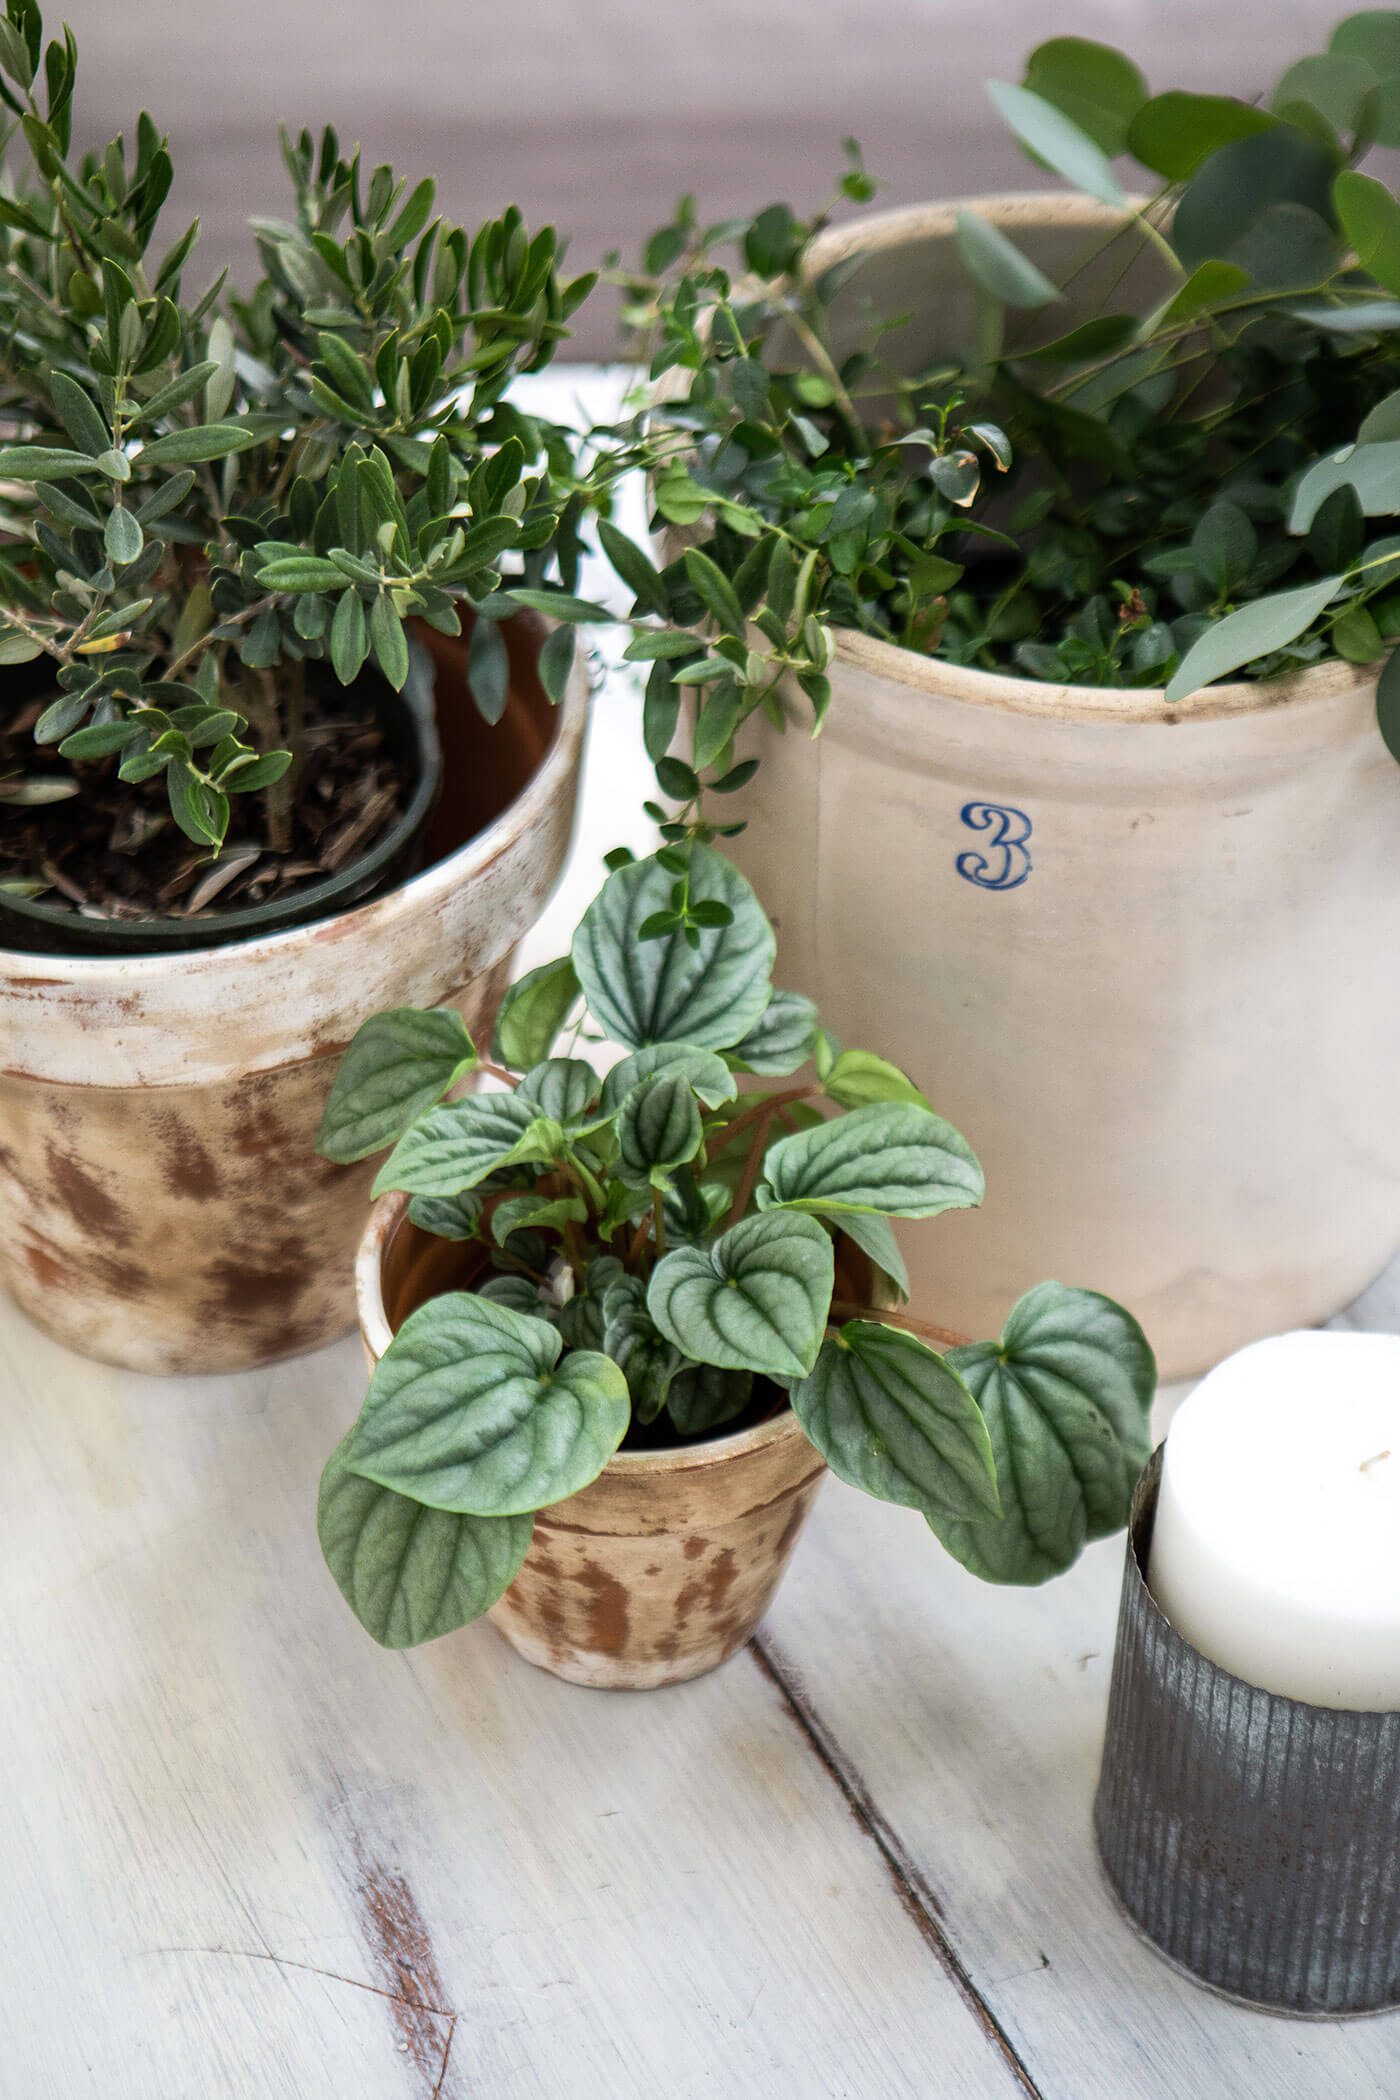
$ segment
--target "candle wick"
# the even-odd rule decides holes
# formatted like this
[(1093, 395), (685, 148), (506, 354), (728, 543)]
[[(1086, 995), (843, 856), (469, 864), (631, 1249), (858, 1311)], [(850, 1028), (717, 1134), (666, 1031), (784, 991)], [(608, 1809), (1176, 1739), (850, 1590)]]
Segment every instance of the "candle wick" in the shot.
[(1373, 1466), (1390, 1457), (1392, 1452), (1387, 1449), (1379, 1452), (1361, 1463), (1359, 1470), (1365, 1473)]

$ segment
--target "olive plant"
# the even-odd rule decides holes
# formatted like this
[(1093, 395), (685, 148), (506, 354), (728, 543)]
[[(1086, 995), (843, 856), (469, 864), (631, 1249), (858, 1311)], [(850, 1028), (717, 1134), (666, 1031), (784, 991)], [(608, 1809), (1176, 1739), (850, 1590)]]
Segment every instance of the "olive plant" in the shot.
[[(470, 648), (473, 693), (490, 720), (507, 704), (507, 657), (497, 620), (527, 605), (553, 557), (571, 574), (567, 448), (561, 433), (524, 415), (505, 398), (513, 379), (548, 362), (592, 278), (561, 279), (553, 230), (529, 235), (514, 209), (471, 234), (436, 215), (433, 182), (407, 183), (342, 152), (334, 131), (283, 139), (293, 198), (289, 219), (254, 221), (264, 275), (246, 299), (215, 283), (186, 293), (197, 227), (154, 245), (173, 170), (165, 141), (144, 113), (132, 140), (79, 156), (71, 142), (77, 47), (68, 29), (46, 45), (38, 0), (6, 0), (0, 23), (0, 101), (8, 113), (0, 221), (0, 664), (50, 659), (56, 694), (36, 720), (35, 740), (77, 763), (117, 757), (123, 781), (165, 777), (173, 819), (194, 842), (218, 850), (228, 828), (230, 796), (262, 796), (266, 843), (288, 846), (288, 772), (298, 764), (306, 664), (323, 662), (346, 684), (370, 662), (398, 689), (409, 674), (408, 619), (456, 634), (465, 607), (478, 614)], [(37, 765), (0, 784), (0, 798), (30, 803), (81, 790), (82, 777), (57, 782)], [(568, 670), (568, 635), (547, 648), (541, 672), (557, 698)], [(505, 566), (520, 595), (500, 593)]]
[[(360, 1417), (326, 1466), (318, 1505), (321, 1542), (331, 1571), (363, 1625), (386, 1646), (407, 1646), (449, 1631), (486, 1610), (512, 1581), (530, 1544), (534, 1514), (592, 1482), (627, 1436), (662, 1422), (670, 1439), (693, 1440), (787, 1405), (835, 1473), (863, 1491), (920, 1512), (947, 1548), (976, 1575), (1034, 1584), (1069, 1566), (1085, 1542), (1120, 1527), (1146, 1454), (1155, 1362), (1137, 1322), (1105, 1296), (1046, 1282), (1015, 1305), (999, 1341), (942, 1349), (921, 1321), (894, 1308), (907, 1283), (892, 1224), (978, 1204), (984, 1177), (971, 1148), (903, 1073), (873, 1053), (836, 1044), (807, 999), (772, 987), (775, 937), (749, 886), (713, 847), (689, 843), (615, 865), (564, 957), (523, 977), (503, 1002), (489, 1059), (480, 1058), (455, 1010), (399, 1010), (367, 1021), (348, 1049), (325, 1111), (320, 1150), (343, 1163), (392, 1147), (374, 1190), (406, 1192), (413, 1223), (462, 1247), (464, 1283), (413, 1310), (377, 1364)], [(617, 1061), (576, 1055), (585, 1028)], [(473, 1076), (490, 1090), (453, 1092)]]
[[(688, 199), (624, 278), (630, 320), (656, 390), (610, 433), (615, 448), (651, 475), (655, 525), (670, 542), (664, 565), (610, 527), (604, 543), (643, 623), (627, 654), (648, 665), (647, 740), (679, 831), (723, 832), (723, 808), (700, 799), (735, 783), (733, 735), (756, 708), (777, 716), (780, 691), (822, 721), (836, 629), (849, 628), (963, 665), (1082, 685), (1164, 687), (1168, 705), (1221, 676), (1272, 677), (1331, 658), (1385, 664), (1380, 726), (1400, 752), (1400, 537), (1391, 521), (1400, 516), (1400, 207), (1386, 180), (1357, 166), (1373, 145), (1400, 145), (1400, 12), (1350, 16), (1321, 53), (1292, 64), (1262, 103), (1174, 89), (1153, 93), (1129, 57), (1085, 38), (1056, 37), (1031, 53), (1022, 81), (991, 84), (996, 109), (1035, 163), (1106, 208), (1109, 232), (1086, 235), (1075, 268), (1056, 283), (1003, 228), (971, 206), (956, 214), (956, 242), (976, 317), (969, 340), (911, 371), (899, 362), (901, 315), (861, 312), (859, 254), (822, 268), (812, 254), (831, 207), (803, 220), (778, 203), (743, 221), (706, 226)], [(840, 194), (863, 200), (871, 184), (855, 156)]]

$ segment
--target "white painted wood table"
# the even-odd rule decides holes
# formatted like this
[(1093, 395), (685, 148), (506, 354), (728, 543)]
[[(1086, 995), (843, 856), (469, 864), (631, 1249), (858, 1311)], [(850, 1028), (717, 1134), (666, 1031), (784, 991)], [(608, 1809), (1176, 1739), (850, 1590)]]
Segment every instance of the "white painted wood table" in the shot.
[[(410, 1654), (385, 1654), (360, 1633), (320, 1562), (312, 1520), (318, 1471), (363, 1395), (357, 1344), (237, 1378), (159, 1380), (107, 1370), (66, 1354), (0, 1303), (0, 2100), (770, 2100), (1212, 2100), (1393, 2100), (1400, 2091), (1400, 2017), (1325, 2026), (1266, 2018), (1194, 1990), (1135, 1939), (1095, 1869), (1089, 1820), (1111, 1651), (1122, 1541), (1102, 1543), (1063, 1581), (1032, 1593), (983, 1588), (943, 1556), (920, 1519), (828, 1483), (760, 1643), (696, 1684), (640, 1695), (584, 1692), (532, 1671), (484, 1625)], [(557, 953), (595, 878), (600, 850), (635, 828), (646, 768), (635, 756), (635, 698), (616, 683), (602, 696), (576, 865), (527, 959)], [(1400, 1280), (1369, 1295), (1356, 1318), (1400, 1327)]]

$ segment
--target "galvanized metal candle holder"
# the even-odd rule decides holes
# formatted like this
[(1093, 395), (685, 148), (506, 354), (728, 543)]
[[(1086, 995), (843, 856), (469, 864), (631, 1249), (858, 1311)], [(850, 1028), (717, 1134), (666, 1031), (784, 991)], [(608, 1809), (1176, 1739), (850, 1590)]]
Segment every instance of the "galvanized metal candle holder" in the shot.
[(1159, 1447), (1138, 1484), (1130, 1524), (1103, 1763), (1094, 1812), (1096, 1838), (1110, 1884), (1132, 1923), (1172, 1962), (1215, 1990), (1277, 2012), (1340, 2017), (1400, 2006), (1400, 1713), (1351, 1711), (1311, 1705), (1246, 1684), (1199, 1652), (1167, 1620), (1148, 1591), (1146, 1573), (1162, 1460)]

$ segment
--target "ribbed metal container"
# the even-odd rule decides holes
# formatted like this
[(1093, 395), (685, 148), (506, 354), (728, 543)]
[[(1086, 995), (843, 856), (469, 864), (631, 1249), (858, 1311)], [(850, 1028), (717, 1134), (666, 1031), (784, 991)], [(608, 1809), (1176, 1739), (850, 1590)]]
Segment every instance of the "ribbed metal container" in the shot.
[(1110, 1883), (1132, 1922), (1168, 1959), (1218, 1991), (1269, 2009), (1304, 2016), (1340, 2016), (1380, 2011), (1400, 2005), (1400, 1713), (1339, 1710), (1303, 1703), (1247, 1684), (1205, 1657), (1177, 1632), (1153, 1601), (1145, 1579), (1161, 1466), (1160, 1447), (1139, 1481), (1131, 1517), (1102, 1770), (1095, 1805), (1095, 1832)]

